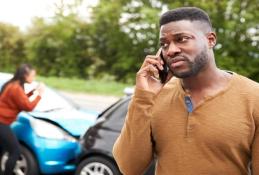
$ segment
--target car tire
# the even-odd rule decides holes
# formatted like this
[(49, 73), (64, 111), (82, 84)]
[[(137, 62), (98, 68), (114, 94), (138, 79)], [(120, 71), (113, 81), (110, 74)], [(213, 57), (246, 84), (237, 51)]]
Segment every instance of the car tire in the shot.
[[(34, 157), (30, 150), (29, 150), (25, 147), (20, 145), (21, 155), (18, 161), (17, 160), (16, 166), (14, 170), (14, 175), (22, 174), (25, 175), (39, 175), (39, 170), (37, 162)], [(0, 172), (3, 173), (4, 167), (5, 164), (8, 157), (8, 153), (6, 152), (5, 152), (1, 154), (0, 159)]]
[(89, 157), (84, 160), (78, 165), (75, 175), (90, 175), (96, 173), (101, 173), (104, 175), (121, 175), (121, 174), (118, 168), (113, 161), (103, 157), (99, 156), (92, 156), (94, 157)]

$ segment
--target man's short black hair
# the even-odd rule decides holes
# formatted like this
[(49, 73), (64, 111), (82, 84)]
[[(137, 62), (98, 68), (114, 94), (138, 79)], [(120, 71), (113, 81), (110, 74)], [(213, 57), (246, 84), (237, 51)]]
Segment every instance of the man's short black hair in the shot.
[(182, 8), (177, 8), (166, 12), (161, 16), (160, 21), (160, 27), (165, 24), (170, 23), (168, 22), (173, 22), (183, 20), (196, 21), (200, 21), (204, 22), (208, 24), (211, 29), (212, 27), (210, 20), (210, 19), (207, 13), (201, 9), (196, 7), (180, 7)]

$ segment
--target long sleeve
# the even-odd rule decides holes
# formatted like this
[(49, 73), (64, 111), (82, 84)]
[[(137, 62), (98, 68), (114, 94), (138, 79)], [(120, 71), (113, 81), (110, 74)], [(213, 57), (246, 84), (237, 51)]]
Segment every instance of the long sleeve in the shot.
[(259, 128), (256, 128), (256, 132), (254, 137), (254, 141), (252, 147), (252, 175), (256, 175), (259, 174)]
[(35, 90), (34, 88), (33, 90), (32, 90), (28, 93), (26, 95), (27, 97), (31, 97), (33, 94)]
[(259, 95), (256, 96), (258, 96), (257, 100), (258, 99), (256, 103), (255, 104), (255, 109), (253, 115), (254, 115), (255, 125), (255, 131), (254, 138), (252, 146), (252, 175), (258, 175), (259, 173), (259, 109), (257, 105), (258, 105), (259, 101)]
[(136, 89), (135, 93), (129, 106), (128, 111), (125, 122), (120, 135), (116, 141), (113, 150), (113, 154), (116, 161), (119, 167), (121, 172), (125, 175), (139, 175), (143, 174), (145, 170), (151, 162), (153, 155), (151, 136), (151, 125), (150, 120), (152, 115), (151, 110), (154, 102), (154, 98), (155, 94), (140, 89)]
[(16, 86), (14, 89), (14, 94), (13, 92), (12, 98), (14, 102), (17, 106), (19, 109), (20, 110), (28, 111), (32, 111), (40, 100), (41, 98), (42, 97), (38, 96), (32, 101), (30, 101), (28, 97), (25, 93), (23, 89), (19, 86)]
[(249, 97), (250, 101), (252, 101), (253, 107), (253, 113), (252, 113), (255, 125), (254, 140), (253, 138), (252, 149), (252, 168), (251, 166), (252, 171), (252, 175), (258, 175), (259, 173), (259, 110), (258, 106), (259, 102), (259, 94), (257, 93), (255, 93), (259, 91), (259, 84), (256, 84), (256, 88), (254, 88), (252, 89), (253, 95)]

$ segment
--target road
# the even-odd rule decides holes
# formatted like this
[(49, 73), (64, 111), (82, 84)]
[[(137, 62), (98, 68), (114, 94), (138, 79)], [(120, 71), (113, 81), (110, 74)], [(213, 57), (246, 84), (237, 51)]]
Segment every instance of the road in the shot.
[(60, 91), (60, 93), (69, 99), (70, 99), (78, 105), (83, 108), (96, 111), (100, 113), (101, 112), (109, 106), (115, 102), (119, 99), (119, 97), (113, 96), (96, 95), (83, 93), (75, 93), (63, 91)]

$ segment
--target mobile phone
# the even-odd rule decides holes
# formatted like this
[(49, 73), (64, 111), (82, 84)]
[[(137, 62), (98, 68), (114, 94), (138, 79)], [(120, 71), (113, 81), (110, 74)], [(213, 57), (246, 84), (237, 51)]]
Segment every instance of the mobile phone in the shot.
[(162, 60), (164, 64), (163, 65), (163, 70), (158, 69), (159, 71), (159, 77), (162, 84), (166, 83), (166, 81), (168, 76), (169, 70), (169, 68), (163, 56), (162, 51), (160, 51), (160, 57)]

